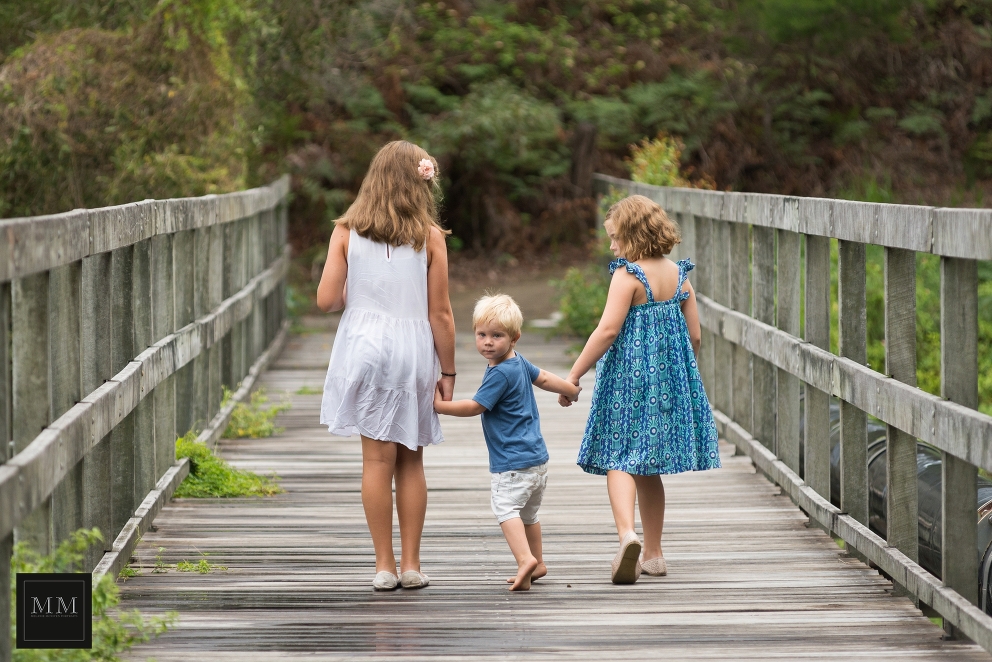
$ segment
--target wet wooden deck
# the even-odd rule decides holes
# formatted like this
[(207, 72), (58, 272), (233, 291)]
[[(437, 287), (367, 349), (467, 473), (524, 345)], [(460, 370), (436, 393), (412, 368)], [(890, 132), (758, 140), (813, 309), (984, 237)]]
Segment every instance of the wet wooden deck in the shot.
[[(134, 649), (132, 659), (236, 661), (477, 658), (636, 659), (714, 659), (821, 658), (990, 660), (990, 656), (974, 645), (949, 640), (905, 598), (893, 596), (891, 584), (840, 549), (769, 482), (725, 445), (722, 470), (666, 478), (668, 507), (663, 544), (670, 574), (664, 578), (644, 577), (634, 586), (613, 586), (609, 580), (610, 561), (617, 544), (603, 478), (586, 475), (573, 464), (586, 415), (591, 379), (581, 404), (563, 411), (549, 394), (537, 392), (551, 457), (549, 484), (541, 516), (548, 573), (529, 593), (508, 594), (504, 580), (515, 566), (490, 510), (486, 452), (478, 419), (442, 419), (447, 442), (425, 452), (430, 493), (422, 556), (432, 586), (420, 591), (372, 592), (373, 553), (360, 502), (361, 457), (358, 440), (331, 437), (318, 424), (320, 395), (296, 395), (301, 387), (321, 388), (332, 336), (319, 333), (295, 338), (261, 381), (275, 400), (286, 392), (293, 408), (279, 417), (285, 432), (271, 439), (222, 441), (222, 454), (237, 466), (279, 475), (287, 493), (268, 499), (176, 500), (164, 509), (136, 552), (142, 574), (121, 585), (125, 606), (149, 612), (179, 610), (179, 624), (165, 636)], [(484, 367), (468, 337), (460, 337), (458, 397), (471, 396)], [(520, 351), (535, 363), (563, 374), (568, 370), (562, 347), (529, 335)], [(228, 568), (206, 574), (151, 571), (156, 562), (197, 561), (203, 558)]]

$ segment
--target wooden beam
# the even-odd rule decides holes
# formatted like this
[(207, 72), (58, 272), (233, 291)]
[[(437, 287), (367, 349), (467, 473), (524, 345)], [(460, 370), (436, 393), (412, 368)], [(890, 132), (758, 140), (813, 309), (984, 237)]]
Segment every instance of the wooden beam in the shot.
[[(804, 338), (814, 346), (829, 352), (830, 346), (830, 239), (806, 234), (805, 323)], [(825, 391), (807, 382), (805, 391), (804, 458), (805, 471), (804, 480), (819, 493), (830, 499), (830, 450), (829, 390)]]
[[(777, 230), (777, 292), (776, 323), (778, 328), (794, 336), (800, 336), (801, 241), (798, 233), (786, 230)], [(776, 369), (776, 397), (775, 401), (776, 419), (776, 441), (777, 455), (792, 469), (798, 473), (800, 469), (800, 438), (799, 433), (800, 395), (799, 380), (786, 370)], [(795, 206), (789, 205), (792, 214), (797, 213)]]
[[(977, 263), (973, 260), (941, 258), (941, 396), (966, 407), (975, 409), (978, 404), (977, 376), (978, 288)], [(977, 534), (977, 468), (973, 463), (945, 452), (942, 457), (942, 577), (945, 586), (953, 589), (974, 604), (978, 604), (978, 593), (975, 579), (978, 575)], [(956, 635), (954, 627), (946, 627), (949, 634)]]

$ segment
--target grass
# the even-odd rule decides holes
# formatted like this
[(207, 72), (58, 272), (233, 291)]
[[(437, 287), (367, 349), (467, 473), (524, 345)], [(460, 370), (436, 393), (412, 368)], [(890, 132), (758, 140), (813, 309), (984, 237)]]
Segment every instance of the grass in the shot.
[[(119, 608), (120, 600), (119, 590), (112, 575), (104, 575), (100, 580), (94, 581), (92, 589), (93, 649), (14, 649), (12, 657), (13, 662), (79, 662), (93, 660), (116, 661), (121, 659), (120, 655), (139, 643), (145, 642), (164, 633), (178, 618), (177, 612), (168, 612), (160, 616), (144, 617), (139, 610), (123, 610)], [(84, 553), (92, 545), (102, 543), (103, 537), (96, 528), (75, 530), (51, 555), (41, 555), (23, 542), (16, 544), (11, 561), (11, 573), (58, 572), (78, 572), (83, 570)], [(16, 639), (16, 610), (11, 611), (11, 640)], [(15, 603), (15, 583), (11, 582), (11, 604)], [(135, 576), (136, 570), (125, 568), (129, 573), (123, 576)]]
[(277, 477), (262, 476), (250, 471), (236, 469), (217, 456), (204, 444), (197, 442), (195, 433), (191, 432), (176, 441), (176, 458), (190, 458), (190, 473), (175, 492), (175, 497), (184, 498), (270, 496), (284, 491), (277, 483)]
[(322, 395), (324, 390), (312, 387), (308, 385), (304, 385), (297, 390), (294, 394), (301, 395)]
[(177, 571), (182, 572), (197, 572), (201, 574), (207, 574), (212, 571), (216, 570), (225, 571), (228, 567), (215, 564), (210, 564), (205, 557), (196, 562), (191, 562), (187, 560), (180, 561), (176, 566)]
[[(270, 406), (265, 406), (268, 400), (264, 390), (260, 388), (251, 393), (249, 403), (239, 403), (235, 406), (228, 424), (223, 436), (227, 438), (262, 438), (271, 436), (282, 430), (274, 425), (274, 419), (279, 412), (289, 409), (290, 405), (286, 402)], [(224, 387), (223, 405), (230, 400), (232, 392)]]

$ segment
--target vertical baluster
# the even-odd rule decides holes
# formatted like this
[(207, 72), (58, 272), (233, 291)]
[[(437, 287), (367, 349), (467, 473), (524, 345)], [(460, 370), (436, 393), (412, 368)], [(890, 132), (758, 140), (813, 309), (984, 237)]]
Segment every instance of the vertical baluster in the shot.
[[(718, 303), (724, 306), (730, 306), (730, 232), (729, 223), (725, 221), (712, 220), (712, 278), (711, 282), (712, 298)], [(732, 413), (732, 355), (730, 342), (721, 337), (714, 335), (713, 348), (714, 379), (711, 394), (716, 408), (725, 413)]]
[[(804, 338), (814, 346), (830, 351), (830, 272), (831, 268), (830, 239), (824, 236), (806, 235), (805, 321)], [(830, 437), (829, 394), (807, 384), (805, 388), (804, 455), (805, 472), (804, 481), (824, 498), (830, 499)]]
[[(20, 452), (51, 422), (50, 411), (49, 306), (49, 273), (43, 272), (14, 280), (12, 287), (12, 339), (13, 429), (14, 453)], [(16, 541), (26, 541), (40, 553), (47, 553), (51, 547), (51, 499), (48, 498), (22, 520), (15, 532)]]
[[(800, 234), (789, 230), (777, 230), (777, 294), (776, 321), (778, 328), (794, 336), (800, 336)], [(800, 444), (799, 431), (800, 397), (799, 379), (785, 370), (776, 369), (776, 444), (778, 457), (796, 473), (800, 473)], [(792, 200), (785, 202), (787, 215), (797, 213)]]
[[(134, 255), (142, 250), (134, 245), (114, 250), (111, 256), (111, 375), (116, 374), (128, 364), (136, 354), (135, 347), (136, 342), (145, 340), (144, 336), (138, 338), (138, 323), (141, 315), (135, 315), (135, 291), (140, 292), (142, 285), (147, 288), (147, 259), (144, 260), (144, 274), (140, 270), (143, 261)], [(106, 537), (105, 543), (108, 549), (135, 509), (136, 477), (136, 454), (140, 446), (139, 433), (150, 428), (147, 422), (140, 426), (137, 421), (147, 419), (151, 401), (138, 402), (138, 406), (111, 430), (110, 437), (111, 472), (111, 530)], [(147, 315), (147, 303), (143, 308)], [(146, 248), (148, 242), (142, 242)]]
[[(152, 337), (154, 343), (175, 330), (175, 311), (173, 257), (173, 235), (161, 234), (152, 238), (151, 243), (153, 313), (152, 318)], [(150, 489), (175, 461), (174, 449), (176, 436), (176, 375), (174, 374), (161, 381), (154, 389), (151, 395), (154, 403), (154, 468)]]
[[(252, 341), (249, 366), (253, 365), (266, 346), (264, 328), (264, 300), (257, 296), (251, 316), (252, 329), (251, 334)], [(259, 214), (252, 217), (251, 234), (252, 260), (252, 270), (250, 275), (253, 277), (264, 271), (267, 266), (264, 256), (264, 251), (262, 229), (262, 216)]]
[[(223, 230), (223, 265), (222, 269), (223, 279), (223, 299), (230, 297), (237, 291), (235, 278), (234, 265), (236, 258), (236, 232), (235, 228), (236, 222), (224, 223)], [(234, 373), (233, 344), (234, 327), (224, 336), (221, 342), (222, 353), (221, 374), (221, 380), (224, 385), (233, 390), (236, 384), (236, 377)]]
[[(209, 310), (215, 310), (224, 299), (225, 227), (217, 224), (210, 227), (207, 304)], [(222, 395), (223, 371), (223, 339), (213, 338), (208, 357), (208, 386), (209, 396), (207, 421), (211, 420), (219, 409)]]
[[(885, 309), (885, 358), (886, 372), (899, 381), (916, 386), (916, 257), (913, 251), (886, 247), (884, 267)], [(918, 520), (916, 438), (890, 425), (887, 429), (886, 453), (887, 475), (886, 503), (887, 541), (915, 562), (918, 558)]]
[[(942, 257), (941, 263), (941, 396), (969, 408), (976, 408), (978, 404), (977, 377), (977, 261)], [(976, 518), (977, 488), (977, 467), (944, 451), (942, 455), (942, 578), (945, 586), (952, 588), (974, 604), (978, 602), (977, 581), (978, 571)], [(956, 636), (955, 629), (945, 622), (945, 631)]]
[[(12, 449), (11, 425), (12, 421), (11, 346), (11, 283), (0, 283), (0, 444), (0, 458), (5, 462), (10, 456)], [(12, 595), (10, 565), (13, 541), (13, 534), (9, 534), (0, 540), (0, 660), (10, 660), (12, 656), (12, 643), (10, 637), (10, 628), (12, 609), (10, 599)]]
[[(132, 303), (133, 338), (132, 358), (142, 352), (154, 342), (152, 316), (153, 305), (152, 292), (153, 273), (152, 268), (152, 238), (133, 244), (133, 258), (131, 287)], [(155, 485), (155, 416), (154, 395), (142, 392), (143, 397), (134, 410), (133, 459), (134, 472), (132, 510)], [(115, 520), (125, 514), (115, 512)], [(128, 513), (124, 523), (132, 514)]]
[[(112, 329), (112, 297), (106, 295), (113, 290), (111, 252), (84, 258), (82, 266), (81, 301), (81, 323), (82, 327), (81, 348), (81, 391), (85, 397), (113, 376), (111, 347)], [(108, 435), (96, 443), (82, 461), (83, 483), (82, 515), (85, 528), (99, 528), (104, 538), (104, 545), (93, 547), (86, 552), (85, 569), (90, 570), (98, 563), (104, 551), (110, 548), (113, 541), (112, 514), (111, 439)]]
[[(750, 314), (751, 308), (750, 239), (750, 228), (742, 219), (731, 224), (730, 248), (731, 252), (731, 283), (730, 304), (733, 309), (746, 315)], [(751, 353), (735, 343), (732, 347), (733, 396), (732, 418), (749, 432), (753, 431), (752, 412), (752, 378)]]
[[(839, 244), (839, 354), (862, 364), (866, 363), (866, 255), (865, 244), (841, 240)], [(840, 432), (841, 508), (858, 521), (867, 525), (868, 519), (867, 464), (867, 437), (866, 414), (852, 404), (842, 400), (840, 407)]]
[[(752, 298), (752, 316), (759, 321), (774, 325), (775, 317), (775, 230), (755, 224), (759, 222), (767, 223), (767, 218), (760, 217), (767, 212), (760, 198), (749, 197), (746, 210), (747, 218), (752, 224), (752, 265), (751, 276)], [(774, 365), (756, 355), (752, 362), (752, 414), (753, 436), (769, 449), (775, 452), (775, 379), (776, 375)]]
[[(195, 258), (193, 229), (176, 232), (173, 236), (174, 309), (174, 329), (178, 330), (194, 321), (194, 270)], [(190, 362), (178, 370), (175, 376), (175, 436), (181, 436), (193, 429), (195, 424), (194, 385), (194, 363)], [(185, 216), (192, 214), (195, 207), (185, 202)], [(190, 224), (187, 220), (186, 227)]]
[[(712, 298), (712, 289), (710, 279), (712, 271), (712, 220), (693, 214), (697, 256), (696, 270), (689, 276), (696, 291)], [(704, 387), (712, 402), (714, 396), (715, 381), (714, 360), (714, 334), (702, 327), (701, 332), (701, 348), (699, 358), (699, 365)]]
[[(194, 230), (193, 249), (193, 318), (198, 319), (210, 312), (209, 299), (209, 283), (210, 227), (202, 227)], [(192, 395), (192, 427), (198, 431), (203, 429), (210, 419), (209, 402), (210, 404), (209, 361), (211, 349), (206, 346), (205, 339), (201, 332), (201, 350), (198, 356), (194, 358), (192, 365), (193, 378)]]

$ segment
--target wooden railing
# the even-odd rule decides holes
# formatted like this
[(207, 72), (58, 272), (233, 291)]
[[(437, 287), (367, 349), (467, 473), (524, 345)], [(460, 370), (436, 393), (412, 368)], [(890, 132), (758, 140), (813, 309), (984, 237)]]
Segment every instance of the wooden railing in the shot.
[(222, 384), (234, 389), (284, 332), (287, 177), (267, 187), (223, 195), (145, 202), (55, 215), (0, 221), (0, 436), (0, 524), (0, 659), (10, 659), (10, 558), (15, 541), (26, 541), (44, 554), (79, 527), (99, 527), (107, 543), (87, 556), (88, 569), (119, 572), (140, 532), (189, 469), (175, 458), (175, 440), (190, 430), (202, 430), (221, 415)]
[[(596, 174), (596, 191), (646, 195), (679, 221), (684, 238), (676, 256), (691, 257), (698, 266), (691, 277), (698, 299), (703, 335), (700, 367), (722, 436), (742, 450), (811, 517), (944, 617), (944, 622), (992, 652), (992, 619), (979, 608), (977, 530), (976, 499), (977, 467), (992, 471), (992, 418), (977, 411), (977, 260), (992, 260), (992, 210), (953, 209), (657, 187)], [(941, 274), (941, 398), (916, 388), (916, 252), (939, 254)], [(942, 581), (918, 565), (917, 439), (936, 447), (942, 453)], [(866, 366), (866, 243), (884, 246), (885, 375)], [(869, 414), (887, 425), (886, 538), (869, 530), (866, 422)], [(830, 396), (840, 399), (840, 509), (830, 503)], [(831, 238), (839, 241), (839, 353), (830, 352)], [(800, 329), (800, 303), (804, 303), (805, 329)]]

